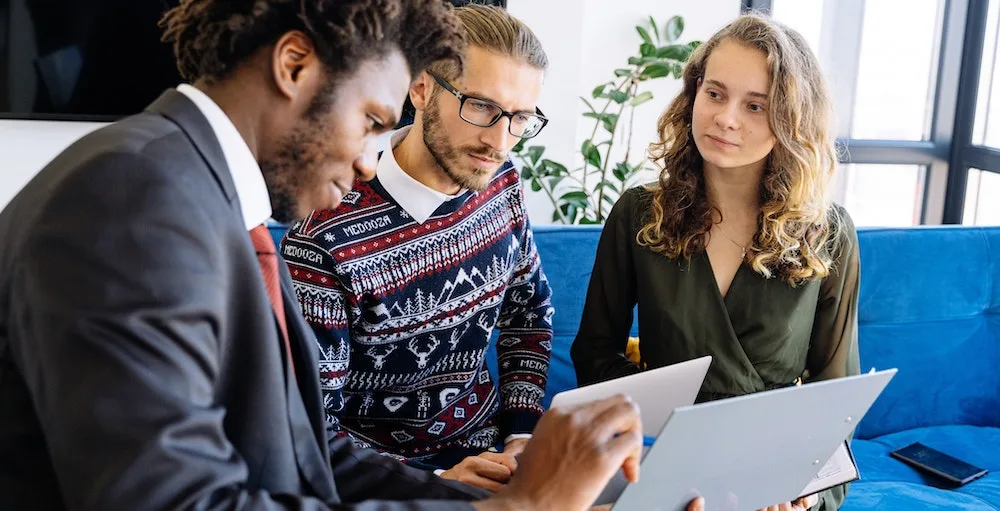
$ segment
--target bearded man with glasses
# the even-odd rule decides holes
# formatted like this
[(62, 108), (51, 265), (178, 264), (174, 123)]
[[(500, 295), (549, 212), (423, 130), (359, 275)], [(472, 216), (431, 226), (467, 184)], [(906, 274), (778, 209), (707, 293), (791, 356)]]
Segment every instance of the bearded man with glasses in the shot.
[[(303, 313), (316, 334), (320, 349), (320, 372), (328, 423), (356, 442), (436, 473), (493, 491), (501, 489), (516, 469), (515, 456), (522, 450), (541, 414), (552, 341), (550, 290), (535, 247), (517, 171), (507, 156), (517, 141), (538, 135), (548, 121), (536, 106), (548, 61), (538, 39), (525, 24), (498, 7), (470, 5), (456, 9), (468, 44), (461, 67), (453, 62), (437, 62), (413, 81), (408, 94), (416, 110), (414, 124), (395, 133), (379, 160), (375, 178), (354, 188), (336, 209), (316, 211), (290, 229), (282, 244)], [(496, 328), (499, 383), (487, 368), (487, 351)]]

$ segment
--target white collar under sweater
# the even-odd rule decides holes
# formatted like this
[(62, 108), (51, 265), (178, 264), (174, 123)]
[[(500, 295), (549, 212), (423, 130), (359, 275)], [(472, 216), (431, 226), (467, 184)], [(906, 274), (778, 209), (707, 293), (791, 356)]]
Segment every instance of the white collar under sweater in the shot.
[(406, 136), (412, 126), (406, 126), (393, 133), (387, 148), (383, 152), (377, 166), (376, 173), (379, 182), (382, 186), (409, 216), (418, 223), (422, 224), (444, 203), (458, 197), (466, 191), (464, 190), (453, 196), (435, 190), (419, 182), (404, 171), (399, 165), (394, 155), (394, 150)]

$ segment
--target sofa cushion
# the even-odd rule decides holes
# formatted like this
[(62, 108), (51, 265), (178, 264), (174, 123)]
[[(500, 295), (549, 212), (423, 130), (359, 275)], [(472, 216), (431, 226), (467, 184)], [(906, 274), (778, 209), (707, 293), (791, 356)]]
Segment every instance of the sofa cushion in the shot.
[(857, 438), (871, 438), (894, 432), (929, 426), (956, 424), (980, 426), (1000, 426), (1000, 371), (996, 370), (1000, 354), (1000, 317), (989, 313), (951, 320), (904, 323), (864, 323), (860, 325), (860, 357), (863, 371), (894, 367), (900, 370), (866, 415), (857, 432)]
[(995, 511), (999, 509), (973, 496), (960, 494), (914, 483), (869, 482), (850, 484), (848, 496), (839, 511), (866, 511), (877, 510), (910, 511)]
[[(891, 497), (895, 499), (919, 498), (948, 499), (955, 501), (966, 501), (965, 497), (973, 498), (1000, 509), (1000, 428), (955, 425), (919, 428), (881, 436), (870, 440), (855, 440), (851, 445), (861, 472), (862, 480), (852, 485), (848, 498), (849, 503), (856, 506), (856, 493), (864, 495), (875, 485), (892, 483), (906, 489), (904, 493)], [(957, 489), (952, 489), (936, 478), (925, 474), (890, 456), (890, 452), (914, 442), (919, 442), (989, 471), (986, 476)], [(885, 504), (885, 509), (933, 509), (923, 507), (924, 501), (914, 500), (908, 506), (896, 507)], [(925, 486), (926, 491), (917, 489)]]

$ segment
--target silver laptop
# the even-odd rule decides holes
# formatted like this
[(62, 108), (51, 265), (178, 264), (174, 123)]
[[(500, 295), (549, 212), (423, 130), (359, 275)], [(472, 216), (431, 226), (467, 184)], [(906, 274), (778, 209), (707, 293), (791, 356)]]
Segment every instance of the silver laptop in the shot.
[(554, 396), (551, 403), (551, 407), (566, 407), (599, 400), (618, 394), (629, 395), (640, 408), (644, 435), (654, 435), (660, 431), (675, 408), (690, 405), (694, 402), (706, 376), (712, 357), (706, 356), (700, 358), (646, 371), (633, 375), (586, 386), (562, 392)]
[(850, 434), (897, 371), (891, 369), (883, 371), (825, 381), (677, 408), (673, 412), (642, 460), (640, 480), (624, 489), (613, 505), (613, 511), (683, 511), (694, 497), (703, 496), (706, 500), (706, 509), (732, 511), (753, 510), (795, 499)]

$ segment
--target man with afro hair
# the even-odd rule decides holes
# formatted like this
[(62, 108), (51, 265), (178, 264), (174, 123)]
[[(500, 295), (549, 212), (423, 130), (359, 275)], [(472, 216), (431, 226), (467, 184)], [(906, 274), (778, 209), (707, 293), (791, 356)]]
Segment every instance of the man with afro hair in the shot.
[(586, 509), (618, 468), (637, 478), (641, 439), (638, 410), (627, 398), (617, 397), (579, 408), (551, 410), (541, 418), (510, 482), (494, 495), (411, 467), (328, 434), (324, 423), (314, 339), (298, 311), (289, 274), (264, 224), (269, 217), (288, 222), (314, 209), (335, 207), (357, 179), (370, 179), (375, 169), (374, 140), (396, 123), (411, 79), (434, 61), (459, 58), (464, 42), (454, 15), (442, 0), (184, 0), (162, 18), (166, 41), (173, 43), (179, 70), (187, 83), (166, 91), (144, 111), (83, 137), (50, 162), (0, 213), (0, 482), (0, 510), (281, 509), (315, 510)]

